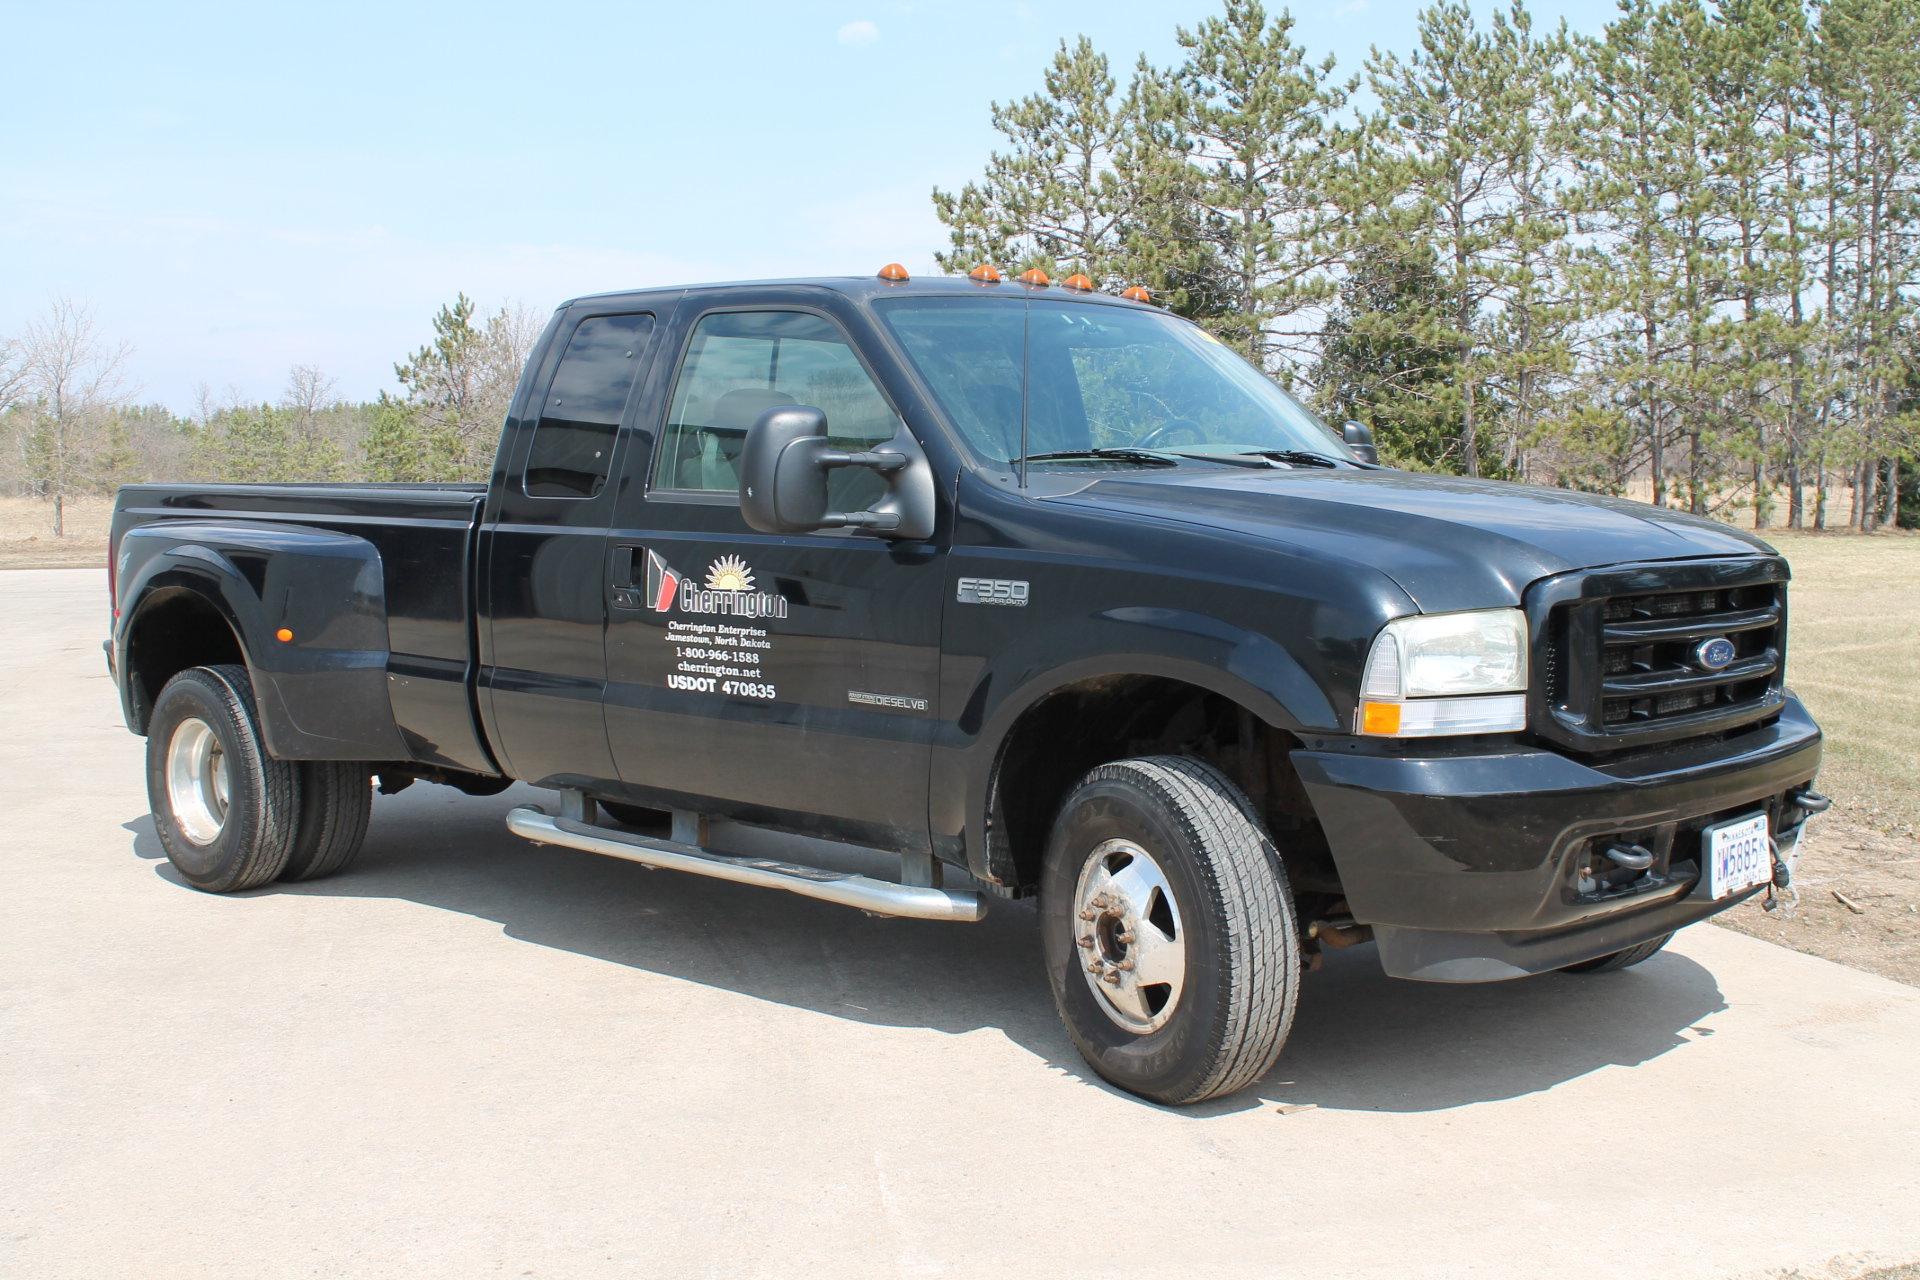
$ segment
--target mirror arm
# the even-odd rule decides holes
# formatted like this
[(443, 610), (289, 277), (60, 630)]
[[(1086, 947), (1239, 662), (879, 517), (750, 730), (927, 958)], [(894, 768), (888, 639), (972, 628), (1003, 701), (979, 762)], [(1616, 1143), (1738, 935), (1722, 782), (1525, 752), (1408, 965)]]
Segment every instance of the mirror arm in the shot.
[(820, 528), (862, 528), (888, 532), (900, 526), (900, 516), (898, 512), (859, 511), (843, 513), (830, 513), (823, 517)]
[(909, 461), (905, 454), (892, 451), (869, 451), (849, 452), (833, 450), (819, 452), (815, 459), (822, 467), (844, 467), (851, 466), (864, 467), (883, 474), (888, 474), (904, 468)]

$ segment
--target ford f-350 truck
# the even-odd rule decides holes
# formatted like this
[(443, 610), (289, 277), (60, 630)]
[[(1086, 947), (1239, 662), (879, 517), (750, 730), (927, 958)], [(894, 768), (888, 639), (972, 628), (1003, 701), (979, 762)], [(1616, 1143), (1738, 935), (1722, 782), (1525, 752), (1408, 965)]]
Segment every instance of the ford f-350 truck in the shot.
[[(1325, 947), (1373, 941), (1389, 975), (1453, 983), (1622, 968), (1650, 957), (1680, 927), (1786, 883), (1804, 822), (1829, 802), (1813, 791), (1821, 734), (1785, 684), (1788, 565), (1759, 539), (1703, 519), (1605, 497), (1399, 471), (1376, 464), (1365, 428), (1332, 429), (1206, 332), (1142, 300), (1029, 276), (918, 280), (892, 265), (878, 276), (648, 290), (582, 298), (560, 307), (527, 362), (487, 485), (134, 485), (120, 490), (111, 534), (112, 663), (130, 730), (146, 737), (151, 813), (169, 859), (189, 884), (222, 893), (341, 871), (362, 843), (373, 794), (422, 780), (491, 795), (518, 779), (557, 792), (550, 809), (515, 808), (507, 824), (523, 837), (903, 916), (974, 921), (990, 900), (1035, 897), (1053, 995), (1069, 1035), (1099, 1075), (1148, 1099), (1185, 1104), (1244, 1088), (1279, 1057), (1302, 979)], [(722, 851), (709, 833), (717, 822), (791, 836), (792, 860)], [(855, 874), (800, 855), (825, 840), (885, 853), (898, 876)]]

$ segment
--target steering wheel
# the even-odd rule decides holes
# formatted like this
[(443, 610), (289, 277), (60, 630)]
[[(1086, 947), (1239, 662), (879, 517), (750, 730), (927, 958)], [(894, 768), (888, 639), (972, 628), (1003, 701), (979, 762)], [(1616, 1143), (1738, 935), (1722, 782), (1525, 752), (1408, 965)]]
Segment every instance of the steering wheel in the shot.
[[(1176, 443), (1204, 444), (1207, 437), (1198, 425), (1188, 419), (1173, 419), (1162, 424), (1134, 443), (1135, 448), (1157, 448)], [(1188, 439), (1183, 440), (1171, 440), (1167, 437), (1185, 433)]]

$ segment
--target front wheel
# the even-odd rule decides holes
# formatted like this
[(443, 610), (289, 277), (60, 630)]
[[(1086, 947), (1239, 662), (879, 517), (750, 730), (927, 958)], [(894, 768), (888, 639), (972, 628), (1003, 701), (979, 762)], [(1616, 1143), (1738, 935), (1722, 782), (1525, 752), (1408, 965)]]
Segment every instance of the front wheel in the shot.
[(1301, 960), (1293, 901), (1279, 855), (1242, 792), (1216, 768), (1195, 759), (1160, 756), (1119, 761), (1093, 769), (1067, 798), (1050, 837), (1042, 880), (1042, 929), (1050, 982), (1062, 1021), (1079, 1050), (1098, 1074), (1123, 1089), (1154, 1101), (1180, 1105), (1228, 1094), (1253, 1083), (1276, 1062), (1291, 1026), (1299, 985)]
[(194, 887), (213, 893), (235, 892), (266, 884), (282, 873), (292, 848), (300, 811), (299, 777), (293, 765), (269, 759), (262, 742), (249, 679), (244, 667), (224, 665), (187, 669), (171, 679), (158, 696), (147, 730), (147, 779), (151, 811), (161, 844), (174, 868)]

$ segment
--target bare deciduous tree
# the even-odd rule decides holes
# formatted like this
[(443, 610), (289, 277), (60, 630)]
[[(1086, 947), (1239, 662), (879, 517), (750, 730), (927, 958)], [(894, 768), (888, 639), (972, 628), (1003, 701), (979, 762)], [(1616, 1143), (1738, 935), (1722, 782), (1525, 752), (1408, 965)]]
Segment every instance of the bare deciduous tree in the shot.
[(127, 402), (128, 393), (122, 371), (130, 349), (126, 344), (108, 344), (99, 335), (90, 307), (64, 297), (55, 297), (42, 317), (30, 323), (22, 342), (22, 390), (33, 402), (34, 423), (30, 429), (33, 476), (42, 495), (54, 501), (53, 534), (63, 537), (65, 499), (84, 486), (86, 460), (109, 415)]

